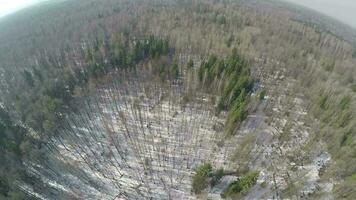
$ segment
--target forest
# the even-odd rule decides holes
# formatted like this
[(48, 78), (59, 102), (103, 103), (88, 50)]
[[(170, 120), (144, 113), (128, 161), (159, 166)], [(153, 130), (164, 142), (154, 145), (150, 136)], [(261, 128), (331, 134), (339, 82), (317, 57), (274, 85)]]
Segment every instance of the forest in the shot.
[(160, 0), (82, 0), (70, 1), (55, 0), (39, 4), (0, 20), (0, 199), (224, 199), (352, 199), (356, 194), (356, 138), (355, 126), (356, 70), (356, 31), (338, 22), (307, 9), (276, 0), (196, 0), (192, 1)]

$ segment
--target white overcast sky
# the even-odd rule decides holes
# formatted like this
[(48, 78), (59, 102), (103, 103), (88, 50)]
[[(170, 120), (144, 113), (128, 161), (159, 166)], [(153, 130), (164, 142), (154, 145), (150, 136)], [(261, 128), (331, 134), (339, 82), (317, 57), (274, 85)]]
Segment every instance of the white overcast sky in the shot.
[[(291, 2), (303, 5), (318, 11), (335, 18), (339, 20), (356, 28), (356, 0), (284, 0)], [(44, 0), (0, 0), (0, 17), (4, 16), (27, 6), (32, 5), (39, 2)]]
[(0, 0), (0, 17), (1, 17), (14, 12), (25, 7), (32, 5), (39, 2), (44, 1), (42, 0)]
[(346, 24), (347, 24), (356, 28), (356, 0), (285, 0), (287, 1), (302, 5), (313, 9), (330, 16), (339, 20)]

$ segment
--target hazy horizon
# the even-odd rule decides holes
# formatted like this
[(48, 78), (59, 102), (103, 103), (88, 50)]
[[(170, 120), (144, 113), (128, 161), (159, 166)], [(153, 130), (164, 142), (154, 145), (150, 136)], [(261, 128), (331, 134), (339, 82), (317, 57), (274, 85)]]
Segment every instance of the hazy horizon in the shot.
[(45, 1), (43, 0), (0, 0), (0, 18), (16, 12), (22, 9), (40, 2)]
[[(356, 6), (356, 1), (352, 0), (284, 0), (292, 3), (301, 5), (307, 7), (334, 18), (352, 27), (356, 28), (356, 13), (355, 14)], [(46, 0), (0, 0), (0, 18), (16, 12), (22, 9)]]
[(354, 0), (284, 0), (286, 1), (301, 5), (312, 9), (329, 16), (334, 18), (354, 28), (356, 28), (356, 1)]

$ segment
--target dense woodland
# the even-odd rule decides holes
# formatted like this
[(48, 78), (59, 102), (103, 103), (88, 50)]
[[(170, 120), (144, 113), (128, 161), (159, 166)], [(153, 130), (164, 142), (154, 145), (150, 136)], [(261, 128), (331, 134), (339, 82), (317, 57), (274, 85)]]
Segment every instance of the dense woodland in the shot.
[[(63, 141), (66, 136), (61, 134), (75, 132), (69, 128), (69, 118), (73, 113), (81, 114), (86, 106), (80, 102), (96, 93), (97, 89), (123, 77), (114, 74), (123, 74), (128, 77), (150, 77), (155, 84), (172, 87), (175, 83), (187, 89), (182, 96), (183, 103), (193, 102), (200, 93), (211, 95), (210, 102), (214, 115), (226, 117), (222, 133), (224, 139), (241, 136), (236, 158), (231, 158), (237, 170), (252, 162), (256, 133), (245, 136), (238, 131), (250, 115), (258, 114), (260, 104), (280, 104), (291, 109), (294, 95), (302, 94), (308, 111), (303, 125), (310, 127), (307, 142), (292, 155), (285, 156), (288, 161), (307, 163), (324, 150), (331, 154), (332, 160), (319, 172), (320, 182), (333, 180), (332, 196), (337, 199), (352, 199), (356, 194), (356, 141), (355, 123), (356, 61), (355, 32), (348, 27), (307, 10), (277, 1), (245, 1), (235, 0), (209, 1), (113, 0), (101, 1), (89, 0), (63, 1), (59, 0), (38, 5), (0, 20), (0, 163), (0, 198), (11, 199), (38, 199), (17, 186), (22, 182), (37, 186), (38, 193), (51, 193), (50, 187), (41, 180), (29, 173), (25, 164), (28, 160), (40, 163), (47, 159), (51, 153), (57, 151), (53, 144), (54, 137)], [(195, 169), (192, 185), (199, 193), (210, 186), (216, 178), (218, 183), (223, 175), (215, 166), (204, 165)], [(252, 168), (225, 188), (221, 195), (223, 197), (248, 195), (248, 190), (256, 184), (257, 176)], [(304, 176), (289, 182), (287, 188), (277, 192), (280, 197), (290, 197), (299, 196)], [(278, 137), (278, 145), (282, 146), (293, 138), (293, 128), (288, 127), (288, 121)], [(273, 115), (273, 109), (268, 106), (263, 110), (269, 121), (281, 116), (291, 122), (294, 114), (286, 110), (281, 111), (279, 116)], [(293, 91), (280, 94), (291, 83)], [(312, 194), (311, 198), (323, 197), (320, 191)], [(203, 186), (196, 182), (194, 178), (199, 179)], [(85, 178), (88, 183), (92, 184), (89, 178)], [(49, 174), (60, 173), (53, 170)]]

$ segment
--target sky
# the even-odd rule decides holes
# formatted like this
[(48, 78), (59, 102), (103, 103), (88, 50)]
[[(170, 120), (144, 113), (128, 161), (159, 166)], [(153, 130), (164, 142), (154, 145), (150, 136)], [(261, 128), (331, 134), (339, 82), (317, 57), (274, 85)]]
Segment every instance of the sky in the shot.
[[(298, 4), (303, 5), (335, 18), (347, 24), (356, 28), (356, 0), (284, 0)], [(7, 15), (25, 7), (32, 5), (39, 2), (44, 0), (0, 0), (0, 17)]]
[(0, 0), (0, 17), (2, 17), (6, 15), (10, 14), (18, 10), (23, 8), (34, 4), (43, 1), (41, 0)]
[(356, 0), (285, 0), (287, 1), (302, 5), (313, 9), (339, 20), (340, 21), (353, 27), (356, 28)]

